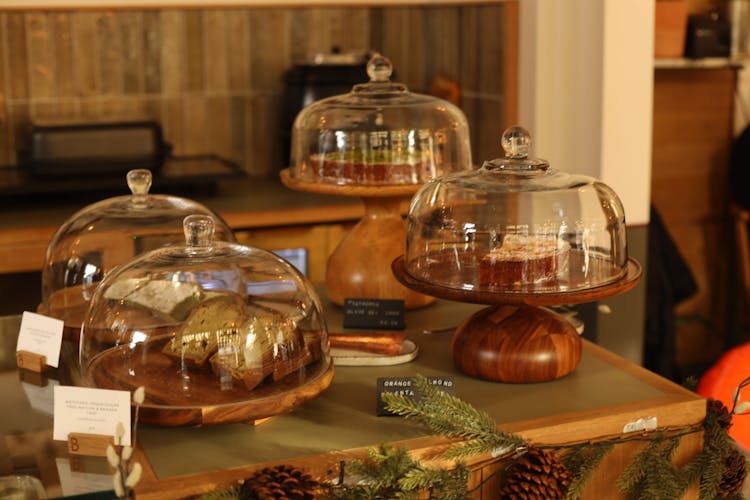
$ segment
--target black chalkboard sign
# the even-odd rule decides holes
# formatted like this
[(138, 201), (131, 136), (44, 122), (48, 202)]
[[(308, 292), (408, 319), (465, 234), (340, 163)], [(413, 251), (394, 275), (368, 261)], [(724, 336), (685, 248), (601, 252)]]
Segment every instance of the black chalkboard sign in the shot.
[(405, 328), (404, 315), (404, 301), (393, 299), (362, 299), (346, 298), (344, 304), (344, 311), (343, 326), (346, 328), (359, 328), (393, 330), (402, 330)]
[[(408, 398), (418, 398), (419, 396), (412, 377), (381, 377), (377, 379), (377, 405), (376, 412), (378, 416), (393, 416), (394, 414), (387, 410), (383, 399), (383, 393), (392, 393), (404, 396)], [(455, 382), (453, 376), (427, 376), (428, 382), (451, 395), (455, 395)]]

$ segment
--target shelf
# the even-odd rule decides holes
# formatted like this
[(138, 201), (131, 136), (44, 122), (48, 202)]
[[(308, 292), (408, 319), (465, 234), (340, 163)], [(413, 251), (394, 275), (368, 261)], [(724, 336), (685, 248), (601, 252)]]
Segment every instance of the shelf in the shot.
[(654, 58), (654, 69), (712, 69), (729, 68), (742, 69), (748, 62), (748, 57), (736, 57), (732, 58), (720, 57), (714, 57), (694, 59), (684, 58)]

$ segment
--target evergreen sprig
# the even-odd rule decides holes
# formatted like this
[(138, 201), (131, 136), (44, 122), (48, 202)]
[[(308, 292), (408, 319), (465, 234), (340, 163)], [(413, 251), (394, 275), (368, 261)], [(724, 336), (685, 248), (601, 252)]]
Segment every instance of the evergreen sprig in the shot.
[(369, 449), (366, 459), (352, 461), (349, 465), (352, 473), (356, 478), (355, 484), (342, 484), (333, 488), (327, 498), (360, 500), (389, 498), (405, 500), (418, 498), (420, 491), (430, 491), (430, 500), (468, 500), (467, 486), (470, 469), (464, 464), (460, 463), (452, 470), (428, 468), (424, 467), (417, 461), (410, 457), (406, 448), (395, 448), (385, 445)]
[(574, 447), (569, 452), (564, 454), (561, 459), (563, 464), (570, 471), (572, 479), (566, 494), (566, 499), (571, 500), (577, 500), (581, 498), (584, 489), (589, 480), (598, 467), (600, 463), (614, 448), (614, 443), (608, 442), (602, 442), (584, 446)]
[(630, 498), (671, 499), (681, 497), (688, 485), (683, 475), (672, 462), (673, 455), (680, 443), (680, 437), (669, 437), (660, 432), (650, 440), (641, 452), (636, 455), (617, 480), (617, 487)]
[(500, 430), (491, 416), (458, 398), (433, 386), (425, 376), (417, 375), (414, 381), (419, 397), (414, 399), (391, 393), (384, 394), (383, 399), (387, 409), (391, 412), (419, 422), (438, 434), (463, 439), (465, 442), (449, 449), (444, 456), (450, 460), (497, 450), (508, 452), (521, 447), (526, 447), (528, 443), (519, 436)]

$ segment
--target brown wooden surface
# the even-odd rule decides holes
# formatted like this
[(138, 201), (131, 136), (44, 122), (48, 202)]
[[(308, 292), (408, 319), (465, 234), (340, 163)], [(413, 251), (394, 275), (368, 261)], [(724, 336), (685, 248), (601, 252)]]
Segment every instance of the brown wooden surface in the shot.
[(46, 367), (46, 357), (42, 355), (24, 350), (20, 350), (16, 352), (16, 361), (19, 368), (42, 374)]
[[(327, 359), (315, 362), (281, 380), (261, 384), (252, 390), (247, 390), (240, 382), (228, 387), (220, 386), (220, 382), (210, 366), (178, 368), (173, 360), (161, 352), (162, 342), (150, 346), (146, 343), (139, 343), (134, 350), (111, 349), (99, 357), (86, 368), (88, 382), (96, 388), (131, 391), (141, 386), (146, 387), (147, 398), (140, 410), (140, 419), (143, 423), (162, 426), (207, 425), (251, 421), (286, 412), (317, 396), (330, 385), (333, 377), (333, 364)], [(186, 386), (183, 378), (187, 374), (189, 382)], [(141, 361), (133, 364), (131, 356)], [(181, 386), (184, 390), (176, 391), (175, 387)]]
[(469, 317), (457, 329), (452, 339), (451, 348), (454, 363), (462, 371), (470, 375), (484, 379), (512, 383), (529, 383), (553, 380), (567, 375), (577, 367), (581, 357), (581, 341), (575, 328), (563, 317), (551, 311), (531, 306), (498, 305), (481, 310)]
[(435, 301), (434, 297), (428, 296), (406, 287), (397, 280), (390, 271), (391, 262), (404, 251), (407, 229), (399, 210), (402, 198), (396, 197), (388, 198), (379, 197), (375, 198), (364, 198), (366, 210), (365, 214), (329, 257), (327, 264), (325, 282), (327, 295), (333, 303), (342, 306), (346, 298), (394, 299), (403, 301), (407, 309), (422, 307)]
[(107, 447), (114, 444), (114, 438), (111, 436), (83, 433), (69, 433), (67, 444), (68, 453), (75, 455), (98, 456), (105, 456)]
[[(666, 227), (695, 278), (699, 288), (697, 293), (678, 305), (677, 314), (708, 319), (715, 330), (721, 332), (724, 326), (728, 268), (726, 253), (731, 241), (729, 223), (729, 152), (733, 134), (733, 115), (736, 68), (699, 69), (659, 69), (655, 70), (654, 91), (652, 169), (651, 193), (653, 204), (663, 218)], [(682, 363), (703, 362), (714, 358), (719, 347), (708, 340), (720, 338), (713, 332), (702, 331), (698, 321), (678, 327), (678, 356)]]
[[(696, 394), (627, 361), (587, 341), (583, 341), (583, 352), (613, 365), (636, 378), (663, 391), (662, 396), (613, 407), (600, 408), (514, 422), (501, 425), (502, 429), (519, 434), (532, 443), (557, 444), (576, 443), (621, 435), (625, 423), (649, 416), (657, 416), (659, 428), (684, 429), (700, 423), (705, 416), (705, 401)], [(322, 455), (302, 456), (287, 460), (268, 462), (258, 465), (160, 479), (152, 472), (137, 488), (139, 498), (146, 500), (180, 498), (225, 487), (251, 475), (254, 471), (266, 466), (283, 463), (292, 463), (317, 477), (333, 479), (338, 475), (339, 461), (366, 455), (366, 448), (333, 450)], [(586, 488), (585, 499), (622, 498), (613, 484), (628, 462), (646, 441), (621, 444), (599, 467)], [(436, 453), (448, 446), (453, 440), (435, 436), (425, 436), (391, 444), (407, 446), (413, 456), (441, 466), (446, 464), (435, 460)], [(502, 464), (488, 453), (470, 458), (468, 464), (474, 472), (470, 481), (476, 484)], [(684, 436), (674, 459), (676, 464), (684, 464), (699, 452), (702, 446), (701, 433)], [(497, 496), (490, 481), (481, 488), (482, 493), (472, 498), (494, 500)], [(692, 490), (685, 498), (694, 498), (696, 491)]]

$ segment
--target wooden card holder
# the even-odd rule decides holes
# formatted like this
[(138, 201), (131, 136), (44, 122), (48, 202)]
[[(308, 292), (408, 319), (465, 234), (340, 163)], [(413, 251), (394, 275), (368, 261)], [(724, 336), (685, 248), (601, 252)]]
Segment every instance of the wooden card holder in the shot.
[(69, 454), (77, 455), (96, 456), (105, 456), (107, 447), (111, 444), (114, 445), (114, 438), (110, 436), (94, 434), (80, 433), (70, 433), (68, 436), (68, 450)]
[(45, 356), (24, 350), (20, 350), (16, 352), (17, 364), (18, 368), (40, 373), (44, 371), (47, 365)]

